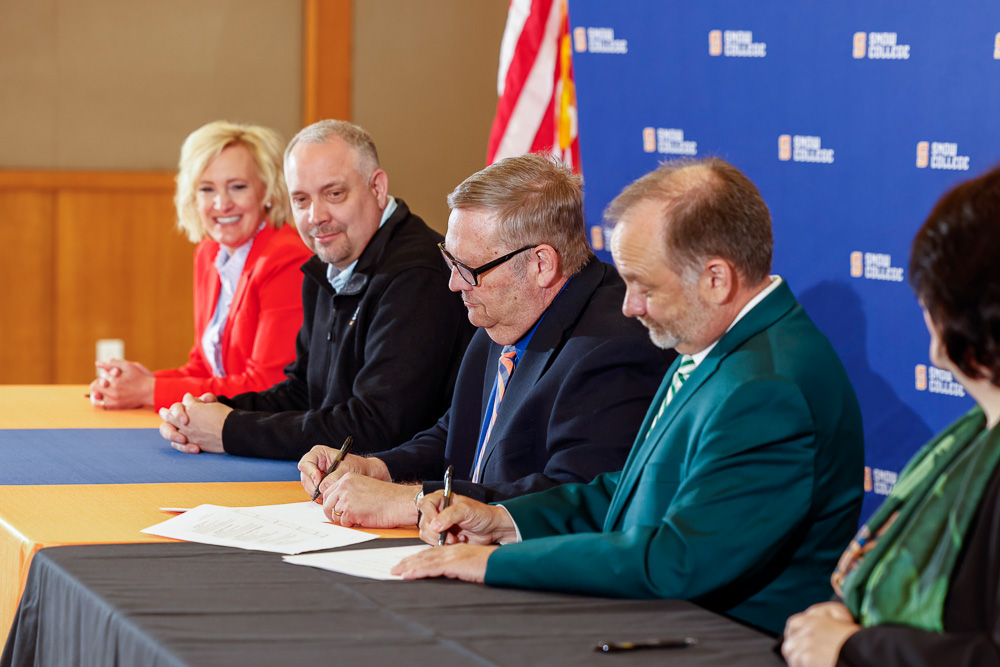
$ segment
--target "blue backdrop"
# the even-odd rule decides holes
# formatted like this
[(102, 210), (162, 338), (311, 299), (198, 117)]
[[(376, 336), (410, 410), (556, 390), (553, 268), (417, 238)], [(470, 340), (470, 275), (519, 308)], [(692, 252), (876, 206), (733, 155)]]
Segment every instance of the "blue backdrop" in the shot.
[(927, 357), (928, 335), (906, 277), (910, 241), (936, 200), (947, 188), (996, 164), (998, 154), (1000, 91), (1000, 5), (995, 0), (859, 2), (704, 0), (700, 2), (570, 0), (582, 165), (592, 243), (604, 259), (610, 232), (601, 226), (602, 210), (622, 187), (666, 159), (682, 155), (721, 156), (738, 166), (758, 185), (773, 214), (775, 238), (774, 272), (783, 276), (840, 354), (862, 403), (867, 448), (865, 517), (891, 488), (899, 469), (918, 447), (973, 404), (947, 372), (931, 367)]

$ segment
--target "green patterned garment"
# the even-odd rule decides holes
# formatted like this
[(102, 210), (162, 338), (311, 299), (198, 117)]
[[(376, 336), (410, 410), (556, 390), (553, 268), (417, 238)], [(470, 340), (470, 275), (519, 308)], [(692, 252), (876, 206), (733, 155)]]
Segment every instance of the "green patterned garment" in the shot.
[(912, 626), (930, 631), (943, 632), (943, 609), (950, 579), (967, 532), (987, 486), (1000, 460), (1000, 429), (985, 430), (986, 419), (978, 405), (922, 448), (903, 470), (897, 483), (885, 501), (858, 534), (834, 575), (835, 586), (839, 574), (843, 575), (842, 598), (854, 617), (864, 627), (887, 623)]

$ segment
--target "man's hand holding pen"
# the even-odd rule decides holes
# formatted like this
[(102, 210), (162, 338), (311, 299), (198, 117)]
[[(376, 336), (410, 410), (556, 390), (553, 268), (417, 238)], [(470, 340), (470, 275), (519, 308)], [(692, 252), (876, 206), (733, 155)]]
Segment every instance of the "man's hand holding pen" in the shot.
[(379, 459), (347, 454), (334, 471), (330, 472), (341, 450), (322, 445), (316, 445), (298, 462), (301, 485), (311, 497), (318, 487), (321, 495), (325, 495), (328, 489), (349, 472), (387, 482), (391, 481), (387, 468)]
[(421, 517), (420, 530), (421, 539), (432, 545), (438, 544), (441, 533), (446, 533), (446, 547), (436, 549), (429, 549), (404, 559), (392, 570), (394, 574), (410, 579), (442, 576), (480, 583), (484, 581), (487, 563), (490, 556), (497, 547), (496, 542), (516, 541), (516, 529), (506, 510), (454, 494), (449, 507), (444, 508), (444, 491), (438, 491), (424, 497), (420, 504)]
[(444, 491), (437, 491), (424, 497), (420, 503), (419, 508), (422, 517), (419, 526), (421, 539), (429, 544), (437, 545), (440, 533), (447, 532), (446, 544), (464, 543), (479, 544), (495, 544), (499, 542), (511, 542), (516, 540), (516, 533), (513, 522), (506, 511), (498, 507), (482, 503), (457, 494), (453, 494), (450, 507), (444, 508)]

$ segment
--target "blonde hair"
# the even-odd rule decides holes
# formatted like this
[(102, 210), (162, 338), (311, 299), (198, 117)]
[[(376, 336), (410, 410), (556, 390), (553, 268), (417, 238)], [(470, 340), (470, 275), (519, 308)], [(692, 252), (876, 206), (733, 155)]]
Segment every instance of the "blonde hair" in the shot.
[(282, 138), (274, 131), (265, 127), (232, 123), (225, 121), (215, 121), (201, 127), (190, 134), (182, 145), (177, 178), (177, 187), (174, 199), (177, 213), (177, 225), (193, 243), (200, 241), (206, 234), (195, 200), (198, 181), (211, 161), (229, 146), (240, 145), (248, 150), (257, 168), (258, 175), (265, 187), (264, 201), (269, 204), (266, 217), (272, 227), (280, 228), (291, 219), (290, 203), (283, 177)]

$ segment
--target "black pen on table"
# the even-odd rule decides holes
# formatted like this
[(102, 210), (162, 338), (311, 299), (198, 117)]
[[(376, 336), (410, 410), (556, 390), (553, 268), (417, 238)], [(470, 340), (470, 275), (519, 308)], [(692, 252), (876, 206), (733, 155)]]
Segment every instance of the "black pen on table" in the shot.
[(339, 451), (330, 469), (321, 477), (320, 481), (316, 486), (314, 493), (311, 499), (313, 503), (318, 497), (320, 493), (320, 486), (325, 479), (336, 470), (340, 463), (349, 452), (353, 444), (353, 436), (348, 436)]
[[(452, 498), (453, 465), (449, 465), (445, 473), (444, 480), (444, 494), (442, 510), (447, 509), (450, 505)], [(438, 545), (443, 547), (446, 543), (447, 531), (440, 532)]]
[(686, 648), (698, 643), (697, 638), (687, 637), (655, 639), (636, 641), (610, 642), (598, 642), (594, 649), (595, 651), (608, 653), (644, 649), (655, 649)]

